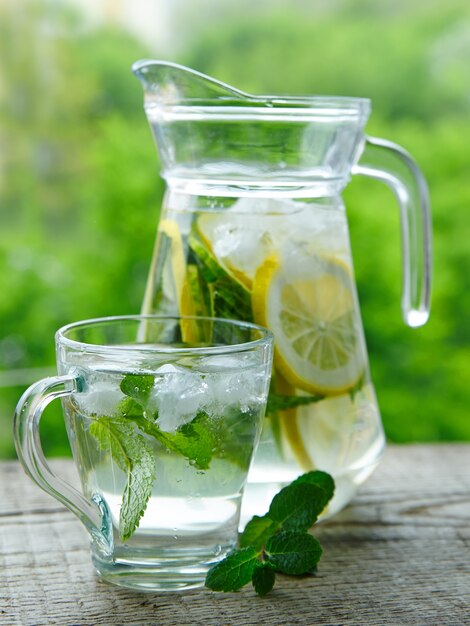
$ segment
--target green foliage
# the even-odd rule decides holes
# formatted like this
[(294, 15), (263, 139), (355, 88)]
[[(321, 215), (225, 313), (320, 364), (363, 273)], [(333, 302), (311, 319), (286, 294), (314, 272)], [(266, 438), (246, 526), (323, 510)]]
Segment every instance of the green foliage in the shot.
[[(398, 210), (391, 192), (380, 183), (355, 177), (345, 191), (356, 274), (373, 376), (388, 438), (395, 441), (470, 440), (468, 417), (470, 365), (467, 352), (470, 343), (469, 180), (470, 37), (468, 1), (454, 0), (439, 4), (398, 0), (353, 0), (341, 3), (306, 3), (301, 11), (277, 3), (270, 11), (251, 4), (249, 12), (236, 8), (214, 27), (209, 23), (178, 60), (253, 93), (334, 94), (371, 97), (374, 108), (367, 131), (402, 144), (413, 154), (429, 181), (433, 211), (435, 267), (432, 314), (428, 324), (418, 331), (405, 328), (400, 317), (400, 248)], [(129, 68), (136, 59), (153, 55), (124, 31), (106, 27), (90, 28), (66, 5), (28, 0), (20, 6), (5, 2), (0, 8), (1, 93), (0, 98), (0, 144), (4, 147), (0, 169), (0, 269), (2, 284), (0, 307), (0, 429), (9, 434), (12, 410), (24, 387), (37, 374), (24, 371), (36, 367), (54, 367), (53, 332), (65, 322), (102, 315), (138, 312), (143, 295), (163, 187), (159, 179), (155, 150), (142, 108), (142, 90)], [(59, 407), (47, 408), (42, 431), (47, 454), (68, 453)], [(13, 456), (13, 442), (8, 434), (0, 440), (0, 456)]]
[(94, 415), (90, 428), (90, 432), (102, 450), (110, 453), (113, 461), (126, 475), (126, 483), (122, 499), (119, 524), (120, 535), (123, 541), (129, 539), (137, 528), (148, 503), (156, 475), (156, 467), (155, 452), (143, 433), (153, 438), (168, 450), (182, 455), (196, 468), (202, 470), (209, 469), (216, 443), (214, 435), (211, 431), (209, 419), (205, 413), (198, 413), (191, 422), (184, 424), (171, 433), (162, 431), (158, 426), (158, 413), (148, 411), (149, 396), (155, 381), (153, 376), (145, 375), (127, 374), (120, 383), (121, 391), (127, 396), (119, 405), (120, 414), (116, 416)]
[(240, 548), (251, 546), (259, 550), (263, 547), (268, 539), (278, 528), (278, 524), (267, 515), (263, 516), (253, 516), (246, 525), (243, 532), (240, 537)]
[[(110, 28), (93, 31), (83, 27), (79, 17), (64, 7), (48, 10), (49, 3), (27, 2), (28, 8), (3, 5), (0, 9), (0, 48), (2, 93), (10, 96), (0, 102), (0, 143), (9, 147), (0, 166), (0, 266), (3, 296), (0, 300), (0, 428), (8, 434), (0, 445), (0, 456), (13, 456), (10, 420), (16, 402), (27, 384), (38, 375), (30, 367), (55, 367), (54, 333), (61, 325), (74, 320), (139, 311), (151, 256), (162, 185), (156, 174), (156, 157), (143, 111), (141, 87), (129, 69), (134, 60), (149, 53), (132, 38)], [(42, 430), (44, 448), (48, 454), (69, 454), (59, 408), (55, 403), (44, 415)], [(47, 25), (49, 36), (45, 37), (39, 24)]]

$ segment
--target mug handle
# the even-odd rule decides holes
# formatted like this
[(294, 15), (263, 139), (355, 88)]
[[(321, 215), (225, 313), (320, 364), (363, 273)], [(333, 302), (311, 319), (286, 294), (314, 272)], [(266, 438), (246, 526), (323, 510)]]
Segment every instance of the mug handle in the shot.
[(405, 323), (412, 328), (425, 324), (429, 316), (430, 306), (432, 251), (432, 232), (429, 192), (426, 181), (421, 171), (409, 153), (400, 146), (387, 140), (366, 136), (364, 150), (359, 161), (352, 169), (352, 173), (363, 175), (380, 180), (389, 186), (394, 193), (400, 208), (402, 247), (403, 285), (402, 292), (402, 312)]
[(43, 411), (53, 400), (67, 396), (80, 391), (83, 387), (83, 380), (79, 375), (71, 374), (45, 378), (30, 386), (21, 397), (16, 408), (14, 419), (14, 438), (18, 457), (24, 469), (31, 479), (45, 491), (61, 502), (79, 518), (93, 539), (108, 551), (109, 547), (108, 516), (104, 502), (98, 497), (91, 502), (86, 499), (78, 490), (60, 478), (52, 471), (47, 462), (40, 442), (39, 424)]

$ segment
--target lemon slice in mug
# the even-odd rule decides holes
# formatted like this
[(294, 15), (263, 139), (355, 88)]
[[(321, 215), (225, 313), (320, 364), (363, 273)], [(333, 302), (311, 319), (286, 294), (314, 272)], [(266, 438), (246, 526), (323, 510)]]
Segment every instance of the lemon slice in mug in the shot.
[(254, 277), (252, 299), (254, 317), (256, 322), (271, 329), (275, 337), (275, 365), (289, 384), (310, 393), (338, 395), (354, 387), (362, 375), (364, 367), (364, 349), (355, 299), (355, 290), (350, 270), (343, 263), (325, 256), (294, 254), (289, 255), (287, 262), (282, 262), (278, 256), (272, 255), (261, 264)]

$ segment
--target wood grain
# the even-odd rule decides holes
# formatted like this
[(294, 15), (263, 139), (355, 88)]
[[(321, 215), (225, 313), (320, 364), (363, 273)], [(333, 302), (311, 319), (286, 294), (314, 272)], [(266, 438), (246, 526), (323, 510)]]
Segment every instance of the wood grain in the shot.
[[(470, 624), (470, 445), (415, 445), (389, 447), (381, 465), (350, 506), (334, 519), (318, 526), (315, 533), (323, 544), (324, 554), (316, 577), (300, 578), (279, 577), (273, 594), (259, 599), (249, 587), (236, 594), (219, 594), (204, 590), (169, 595), (139, 594), (107, 585), (95, 578), (90, 561), (86, 534), (72, 514), (34, 485), (15, 462), (0, 462), (0, 624), (7, 626), (163, 625), (167, 626), (284, 625), (333, 626), (393, 625), (460, 626)], [(71, 461), (55, 461), (55, 470), (71, 477), (74, 473)]]

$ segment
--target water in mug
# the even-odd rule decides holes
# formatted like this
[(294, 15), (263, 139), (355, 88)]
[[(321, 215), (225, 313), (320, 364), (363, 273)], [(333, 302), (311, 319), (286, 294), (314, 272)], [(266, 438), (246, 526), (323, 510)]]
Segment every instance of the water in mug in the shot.
[[(161, 579), (162, 586), (178, 588), (201, 585), (208, 567), (219, 560), (235, 545), (240, 513), (240, 503), (254, 444), (259, 435), (266, 396), (266, 373), (251, 353), (230, 356), (208, 357), (206, 363), (198, 356), (197, 369), (189, 357), (161, 365), (152, 374), (152, 387), (146, 402), (146, 417), (157, 415), (158, 437), (137, 430), (153, 454), (156, 466), (155, 478), (149, 501), (137, 528), (130, 538), (123, 540), (119, 530), (119, 521), (127, 477), (110, 452), (111, 443), (104, 444), (98, 427), (114, 422), (115, 427), (127, 418), (128, 398), (119, 387), (128, 374), (123, 363), (114, 368), (104, 372), (99, 362), (90, 361), (87, 367), (87, 389), (64, 401), (67, 426), (74, 455), (82, 477), (84, 495), (98, 503), (105, 513), (109, 545), (98, 541), (92, 544), (92, 558), (101, 576), (116, 583), (145, 588), (147, 575), (150, 589)], [(184, 429), (195, 427), (198, 422), (203, 446), (210, 442), (210, 450), (199, 449), (194, 456), (209, 458), (203, 469), (174, 443), (174, 437), (192, 432)]]
[(251, 321), (270, 328), (274, 332), (275, 348), (272, 386), (261, 440), (249, 476), (242, 514), (244, 521), (254, 514), (265, 514), (273, 494), (304, 471), (320, 469), (333, 474), (336, 484), (335, 497), (325, 515), (331, 515), (347, 503), (357, 488), (373, 471), (383, 451), (384, 436), (374, 390), (371, 382), (354, 278), (344, 204), (338, 196), (322, 200), (298, 197), (290, 190), (269, 195), (262, 191), (244, 196), (241, 188), (222, 190), (220, 196), (188, 192), (181, 183), (182, 193), (170, 189), (166, 194), (159, 225), (152, 272), (149, 279), (142, 312), (201, 314)]

